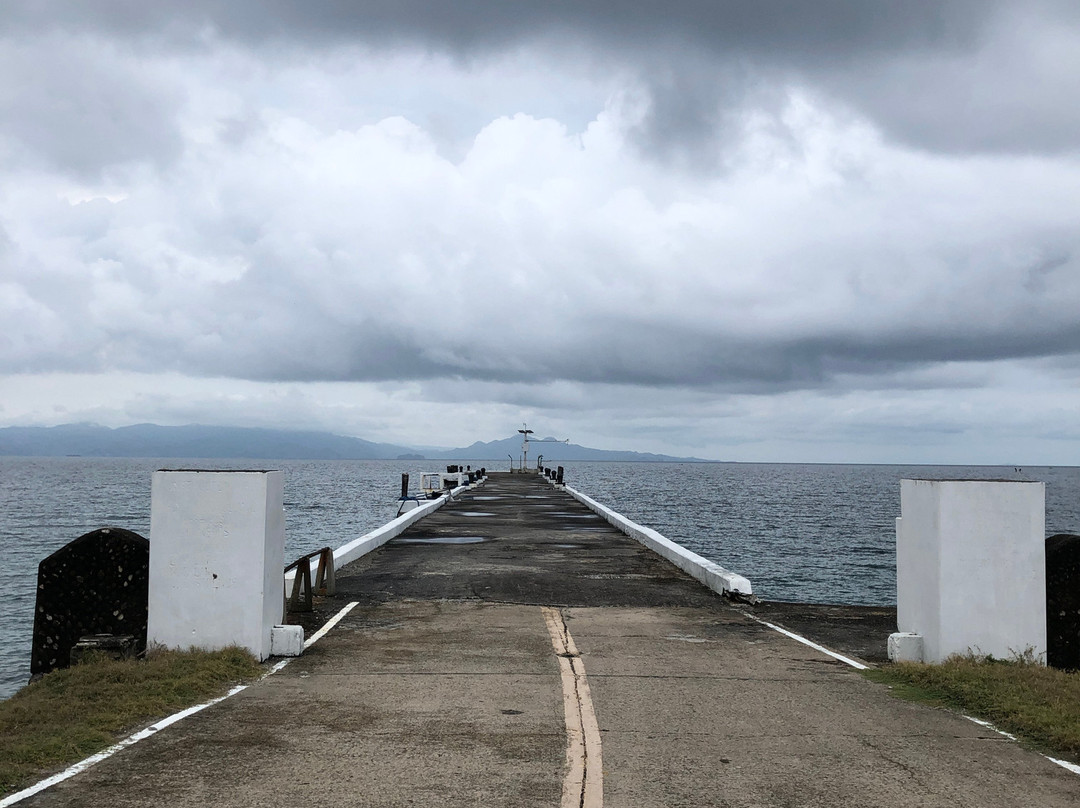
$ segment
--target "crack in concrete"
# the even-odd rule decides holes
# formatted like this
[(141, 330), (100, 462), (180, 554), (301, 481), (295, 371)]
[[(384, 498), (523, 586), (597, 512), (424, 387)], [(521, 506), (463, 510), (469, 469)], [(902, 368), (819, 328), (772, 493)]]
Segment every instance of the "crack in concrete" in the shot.
[(602, 767), (600, 733), (582, 660), (562, 615), (557, 608), (541, 607), (559, 663), (563, 689), (564, 709), (568, 740), (567, 755), (567, 773), (563, 786), (562, 808), (603, 808)]

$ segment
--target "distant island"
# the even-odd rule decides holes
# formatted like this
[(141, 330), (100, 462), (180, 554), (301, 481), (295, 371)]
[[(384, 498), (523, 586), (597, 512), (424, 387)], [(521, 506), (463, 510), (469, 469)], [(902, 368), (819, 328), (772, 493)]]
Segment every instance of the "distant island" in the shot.
[[(509, 461), (508, 455), (518, 461), (521, 451), (521, 436), (517, 435), (487, 442), (478, 441), (466, 447), (447, 449), (421, 448), (374, 442), (325, 432), (194, 425), (166, 426), (143, 424), (114, 428), (90, 424), (69, 424), (51, 427), (0, 427), (0, 456), (58, 457), (62, 456), (253, 459), (302, 459), (319, 460), (344, 459)], [(579, 445), (538, 440), (530, 445), (530, 465), (542, 454), (546, 464), (565, 461), (710, 462), (699, 458), (591, 448)]]

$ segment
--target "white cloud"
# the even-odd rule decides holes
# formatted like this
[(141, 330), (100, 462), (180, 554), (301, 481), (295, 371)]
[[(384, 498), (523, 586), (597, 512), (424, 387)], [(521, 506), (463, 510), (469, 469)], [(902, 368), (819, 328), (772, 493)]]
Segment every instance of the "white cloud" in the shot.
[[(797, 70), (760, 91), (720, 98), (707, 160), (667, 161), (643, 147), (641, 126), (657, 111), (654, 89), (620, 57), (612, 66), (537, 44), (471, 59), (349, 46), (269, 52), (209, 37), (204, 48), (155, 51), (86, 36), (53, 33), (23, 42), (0, 40), (0, 64), (28, 77), (36, 45), (66, 54), (28, 84), (0, 81), (0, 365), (5, 393), (0, 423), (82, 418), (104, 422), (209, 420), (325, 428), (385, 441), (460, 443), (501, 434), (514, 423), (539, 417), (583, 443), (712, 456), (837, 459), (930, 452), (990, 456), (978, 445), (989, 433), (1019, 431), (1052, 455), (1057, 411), (1030, 391), (1068, 401), (1078, 354), (1080, 156), (1065, 149), (1037, 154), (932, 152), (904, 145), (879, 123)], [(446, 395), (467, 426), (452, 432), (432, 414)], [(87, 395), (96, 382), (116, 384), (116, 395)]]

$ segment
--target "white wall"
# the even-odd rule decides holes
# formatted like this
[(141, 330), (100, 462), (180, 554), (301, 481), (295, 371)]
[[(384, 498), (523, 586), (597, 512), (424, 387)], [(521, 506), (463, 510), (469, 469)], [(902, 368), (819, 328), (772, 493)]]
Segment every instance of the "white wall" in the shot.
[(283, 476), (280, 471), (158, 471), (153, 474), (149, 574), (148, 642), (172, 648), (216, 650), (235, 643), (250, 650), (261, 661), (271, 654), (271, 627), (282, 622), (284, 547)]
[(666, 559), (717, 593), (735, 593), (746, 596), (752, 596), (752, 587), (750, 581), (741, 575), (731, 572), (672, 541), (655, 530), (638, 524), (569, 486), (563, 486), (567, 492), (618, 529)]
[(1045, 596), (1045, 485), (1038, 482), (901, 480), (901, 518), (897, 520), (897, 594), (899, 631), (922, 634), (924, 661), (938, 662), (954, 653), (972, 652), (1006, 658), (1031, 648), (1036, 654), (1046, 654)]

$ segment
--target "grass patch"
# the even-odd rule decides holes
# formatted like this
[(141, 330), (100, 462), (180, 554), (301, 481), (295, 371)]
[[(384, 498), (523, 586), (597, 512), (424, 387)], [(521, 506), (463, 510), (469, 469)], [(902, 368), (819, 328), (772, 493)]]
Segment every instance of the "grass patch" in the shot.
[(17, 790), (38, 776), (75, 762), (105, 748), (140, 726), (224, 693), (234, 684), (258, 677), (263, 669), (248, 651), (234, 647), (215, 652), (154, 650), (143, 659), (118, 661), (99, 655), (70, 668), (54, 671), (0, 703), (0, 795)]
[(1055, 756), (1075, 762), (1080, 761), (1080, 673), (1063, 671), (1039, 665), (1028, 657), (1006, 660), (968, 655), (951, 657), (941, 664), (899, 663), (864, 672), (869, 679), (891, 685), (897, 696), (934, 705), (954, 708), (991, 722), (996, 726)]

